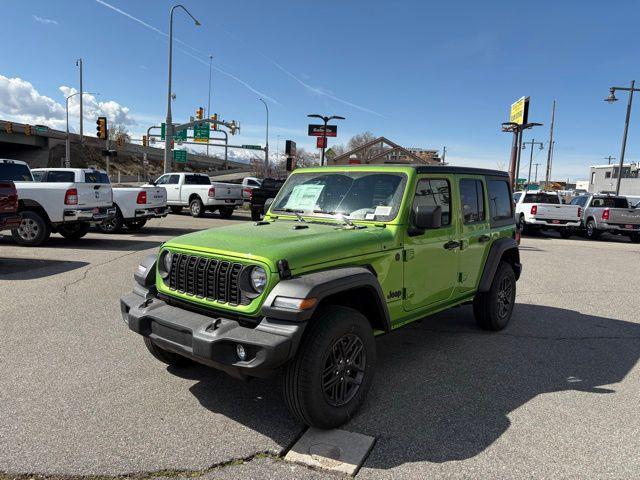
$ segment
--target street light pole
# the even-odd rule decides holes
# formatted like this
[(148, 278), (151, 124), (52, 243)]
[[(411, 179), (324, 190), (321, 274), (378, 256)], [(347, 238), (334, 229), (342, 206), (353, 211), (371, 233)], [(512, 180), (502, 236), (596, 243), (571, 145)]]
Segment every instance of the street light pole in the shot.
[(522, 149), (524, 149), (527, 144), (531, 145), (529, 168), (528, 173), (527, 184), (528, 186), (531, 182), (532, 165), (533, 155), (533, 148), (535, 145), (539, 145), (541, 151), (543, 148), (543, 143), (541, 142), (536, 142), (535, 139), (530, 140), (532, 141), (527, 142), (523, 142)]
[(196, 26), (201, 26), (200, 22), (182, 5), (178, 4), (173, 6), (170, 11), (169, 20), (169, 36), (168, 59), (168, 81), (167, 104), (167, 111), (165, 127), (165, 138), (164, 161), (164, 173), (168, 173), (171, 168), (171, 142), (173, 139), (173, 131), (171, 105), (172, 95), (172, 55), (173, 33), (173, 13), (176, 8), (180, 8), (186, 12), (194, 21)]
[[(80, 95), (80, 108), (82, 112), (82, 94), (93, 94), (90, 92), (76, 92), (66, 97), (66, 130), (65, 153), (65, 167), (69, 169), (71, 165), (70, 158), (70, 146), (69, 123), (69, 99), (77, 95)], [(94, 94), (95, 96), (100, 95), (98, 93)], [(81, 137), (81, 143), (82, 141), (82, 135)], [(81, 122), (82, 125), (82, 119)]]
[(79, 108), (80, 120), (79, 130), (80, 138), (80, 144), (83, 145), (83, 95), (82, 97), (83, 89), (83, 61), (81, 57), (76, 62), (76, 66), (80, 67), (79, 68), (79, 72), (80, 78), (79, 76), (80, 110)]
[(266, 111), (266, 136), (265, 151), (264, 170), (263, 174), (265, 178), (268, 176), (269, 160), (268, 154), (269, 148), (269, 110), (266, 102), (261, 98), (258, 99), (264, 104)]
[[(212, 62), (213, 56), (209, 55), (210, 62), (209, 75), (208, 95), (208, 99), (207, 110), (206, 118), (210, 118), (211, 116), (210, 109), (211, 99), (211, 95), (212, 73)], [(206, 150), (206, 154), (208, 157), (209, 153), (209, 145), (207, 142)]]
[(328, 116), (324, 116), (317, 114), (310, 114), (306, 117), (313, 118), (318, 118), (323, 120), (324, 124), (322, 137), (323, 139), (323, 145), (321, 151), (321, 166), (324, 166), (325, 156), (325, 151), (327, 143), (327, 135), (326, 137), (327, 129), (327, 125), (330, 120), (334, 119), (345, 120), (345, 117), (340, 116), (336, 115)]
[(625, 91), (629, 91), (629, 95), (626, 114), (625, 124), (622, 143), (618, 174), (616, 190), (616, 195), (620, 194), (621, 181), (623, 172), (624, 158), (629, 124), (632, 105), (633, 95), (634, 91), (640, 91), (640, 89), (635, 89), (635, 80), (631, 80), (630, 88), (624, 87), (610, 87), (610, 95), (604, 100), (610, 103), (612, 103), (618, 100), (615, 96), (615, 90)]

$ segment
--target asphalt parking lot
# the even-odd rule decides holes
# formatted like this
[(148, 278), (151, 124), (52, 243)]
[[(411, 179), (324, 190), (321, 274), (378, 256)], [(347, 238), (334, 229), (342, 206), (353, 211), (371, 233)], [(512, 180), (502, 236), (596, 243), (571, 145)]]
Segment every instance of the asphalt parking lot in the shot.
[[(595, 242), (539, 236), (522, 239), (521, 252), (523, 267), (514, 319), (508, 330), (495, 334), (476, 329), (470, 307), (454, 309), (377, 339), (378, 369), (372, 390), (359, 416), (343, 428), (375, 437), (376, 442), (357, 478), (505, 478), (524, 477), (549, 478), (640, 478), (640, 416), (637, 411), (640, 394), (640, 330), (638, 284), (640, 245), (614, 238)], [(155, 251), (164, 240), (187, 232), (249, 220), (242, 214), (228, 220), (173, 215), (151, 222), (140, 233), (113, 235), (93, 233), (74, 243), (54, 234), (44, 248), (17, 248), (8, 236), (0, 240), (0, 473), (0, 478), (32, 474), (56, 476), (143, 474), (147, 477), (203, 476), (207, 478), (318, 478), (328, 475), (280, 460), (305, 429), (291, 419), (282, 400), (278, 379), (241, 382), (204, 367), (168, 368), (151, 357), (136, 334), (130, 333), (119, 316), (119, 296), (131, 290), (133, 270), (141, 256)]]

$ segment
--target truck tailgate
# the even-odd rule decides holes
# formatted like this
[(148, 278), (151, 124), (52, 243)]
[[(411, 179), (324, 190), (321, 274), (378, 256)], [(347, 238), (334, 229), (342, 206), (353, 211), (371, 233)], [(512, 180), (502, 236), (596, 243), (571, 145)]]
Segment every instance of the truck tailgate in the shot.
[(215, 198), (223, 200), (235, 200), (242, 199), (242, 185), (222, 183), (217, 182), (212, 185), (215, 189)]
[(543, 204), (537, 204), (537, 212), (535, 215), (536, 219), (545, 220), (557, 220), (578, 221), (580, 218), (579, 212), (581, 208), (577, 205), (565, 205)]
[(75, 183), (68, 188), (76, 188), (78, 195), (78, 207), (81, 208), (108, 207), (112, 206), (113, 202), (112, 193), (112, 187), (108, 184)]
[(609, 219), (606, 221), (610, 224), (617, 224), (622, 226), (631, 225), (635, 228), (640, 224), (640, 210), (632, 208), (627, 209), (619, 208), (609, 208)]
[(167, 200), (167, 195), (166, 190), (162, 187), (143, 187), (140, 189), (146, 192), (146, 196), (147, 202), (143, 208), (161, 207), (165, 207)]

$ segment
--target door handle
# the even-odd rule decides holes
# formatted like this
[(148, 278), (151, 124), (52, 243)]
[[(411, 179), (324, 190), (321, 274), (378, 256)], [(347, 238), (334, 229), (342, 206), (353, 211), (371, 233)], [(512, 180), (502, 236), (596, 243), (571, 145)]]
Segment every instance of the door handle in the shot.
[(478, 242), (480, 243), (484, 243), (488, 242), (491, 238), (489, 235), (483, 234), (478, 238)]
[(452, 250), (460, 247), (460, 242), (454, 241), (449, 241), (443, 245), (445, 249)]

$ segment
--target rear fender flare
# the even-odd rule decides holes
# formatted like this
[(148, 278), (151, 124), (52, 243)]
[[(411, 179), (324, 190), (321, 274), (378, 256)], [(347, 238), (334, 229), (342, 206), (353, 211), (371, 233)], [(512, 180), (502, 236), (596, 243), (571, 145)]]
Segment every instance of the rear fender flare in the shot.
[(515, 239), (511, 238), (502, 238), (493, 242), (485, 263), (481, 279), (479, 284), (478, 291), (482, 293), (489, 291), (499, 264), (506, 253), (512, 260), (516, 279), (520, 278), (521, 266), (518, 245)]

